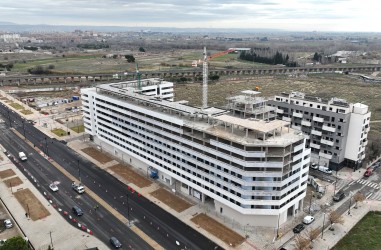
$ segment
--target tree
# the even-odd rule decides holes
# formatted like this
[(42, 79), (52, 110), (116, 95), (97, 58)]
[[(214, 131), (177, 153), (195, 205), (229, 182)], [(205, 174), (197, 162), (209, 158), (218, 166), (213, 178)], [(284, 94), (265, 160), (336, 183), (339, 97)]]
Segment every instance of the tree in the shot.
[(322, 231), (320, 227), (317, 227), (319, 228), (311, 229), (306, 231), (306, 237), (312, 242), (320, 235), (321, 231)]
[(0, 250), (29, 250), (27, 242), (20, 236), (16, 236), (18, 237), (13, 237), (7, 240), (0, 248)]
[(293, 247), (297, 250), (302, 250), (306, 249), (309, 245), (310, 244), (309, 239), (306, 238), (300, 235), (297, 235), (294, 239)]
[(353, 198), (355, 202), (355, 208), (357, 208), (358, 201), (359, 202), (361, 202), (365, 200), (365, 195), (360, 192), (357, 192), (353, 197)]
[(333, 224), (335, 223), (342, 224), (344, 223), (344, 220), (341, 214), (340, 214), (336, 211), (332, 211), (329, 215), (329, 220), (331, 225), (330, 228), (331, 229), (333, 228)]
[(125, 55), (125, 57), (127, 60), (127, 62), (131, 63), (135, 62), (135, 59), (133, 55)]
[(145, 49), (143, 47), (139, 47), (139, 52), (145, 52)]

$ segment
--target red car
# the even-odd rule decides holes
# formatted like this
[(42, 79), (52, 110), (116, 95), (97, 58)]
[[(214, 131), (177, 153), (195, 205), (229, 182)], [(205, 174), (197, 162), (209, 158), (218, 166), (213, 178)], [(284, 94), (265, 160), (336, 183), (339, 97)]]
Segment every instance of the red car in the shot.
[(364, 177), (368, 177), (372, 175), (373, 171), (373, 169), (371, 168), (369, 168), (365, 171), (364, 176)]

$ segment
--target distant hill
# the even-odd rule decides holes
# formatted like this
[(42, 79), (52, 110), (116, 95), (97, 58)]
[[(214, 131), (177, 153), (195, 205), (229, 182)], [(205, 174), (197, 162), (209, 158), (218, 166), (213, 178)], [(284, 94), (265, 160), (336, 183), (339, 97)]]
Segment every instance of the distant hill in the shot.
[(133, 31), (156, 32), (188, 33), (196, 32), (199, 33), (211, 33), (209, 32), (218, 33), (222, 33), (226, 32), (231, 33), (240, 33), (277, 32), (282, 32), (282, 30), (272, 29), (234, 29), (202, 28), (186, 28), (164, 27), (135, 27), (113, 26), (86, 26), (50, 25), (44, 25), (46, 24), (36, 25), (19, 24), (8, 22), (0, 22), (0, 32), (70, 32), (76, 30), (88, 30), (102, 32), (122, 32)]

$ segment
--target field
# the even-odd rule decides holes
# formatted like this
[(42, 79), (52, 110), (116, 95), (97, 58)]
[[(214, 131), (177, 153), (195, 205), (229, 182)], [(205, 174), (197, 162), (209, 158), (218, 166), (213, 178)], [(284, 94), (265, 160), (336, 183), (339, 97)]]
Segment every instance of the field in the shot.
[(106, 154), (101, 152), (94, 148), (90, 147), (82, 149), (83, 152), (87, 154), (94, 159), (102, 164), (108, 163), (109, 162), (113, 160), (113, 159)]
[[(253, 76), (251, 80), (245, 79), (231, 79), (239, 77), (232, 76), (228, 78), (224, 77), (217, 82), (209, 82), (208, 91), (208, 106), (220, 107), (227, 104), (226, 99), (227, 97), (239, 94), (243, 90), (253, 90), (256, 86), (260, 87), (261, 96), (270, 97), (274, 95), (278, 95), (283, 92), (299, 91), (307, 94), (329, 99), (334, 97), (345, 99), (349, 102), (360, 102), (369, 106), (372, 113), (371, 121), (381, 120), (381, 104), (380, 100), (381, 94), (381, 85), (366, 83), (361, 80), (345, 75), (337, 74), (309, 74), (311, 75), (291, 76), (280, 75), (268, 76)], [(190, 105), (197, 106), (201, 106), (202, 94), (202, 88), (201, 83), (192, 83), (188, 84), (175, 84), (175, 100), (188, 100)], [(380, 124), (371, 124), (371, 131), (370, 135), (377, 136), (381, 136)]]
[(29, 216), (33, 221), (37, 220), (42, 219), (50, 215), (49, 211), (45, 208), (42, 204), (29, 189), (23, 189), (21, 190), (13, 193), (15, 197), (22, 206), (24, 208), (25, 212), (29, 214)]
[(195, 216), (190, 220), (192, 221), (200, 227), (223, 241), (228, 245), (234, 248), (235, 247), (241, 244), (245, 239), (245, 238), (235, 232), (222, 224), (216, 221), (210, 217), (204, 214), (199, 214)]
[(154, 191), (150, 193), (151, 195), (170, 207), (179, 213), (180, 213), (185, 210), (192, 206), (192, 204), (191, 204), (177, 196), (162, 188), (159, 189)]
[(5, 169), (7, 170), (0, 171), (0, 178), (5, 179), (3, 178), (8, 178), (8, 177), (16, 175), (15, 174), (15, 172), (11, 169)]
[(369, 212), (366, 216), (352, 228), (342, 240), (338, 242), (338, 244), (332, 250), (356, 250), (361, 249), (372, 250), (381, 249), (381, 238), (378, 233), (381, 232), (381, 212)]
[(151, 185), (152, 183), (149, 179), (142, 176), (133, 170), (131, 166), (121, 165), (123, 164), (118, 164), (107, 168), (110, 170), (116, 173), (123, 178), (129, 182), (132, 183), (141, 188), (147, 187)]

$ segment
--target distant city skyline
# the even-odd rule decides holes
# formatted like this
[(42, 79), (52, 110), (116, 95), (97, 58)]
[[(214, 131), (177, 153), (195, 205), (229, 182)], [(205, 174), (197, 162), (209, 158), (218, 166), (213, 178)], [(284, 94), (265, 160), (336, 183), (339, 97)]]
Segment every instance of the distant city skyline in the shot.
[(234, 28), (251, 29), (273, 29), (289, 31), (323, 31), (346, 32), (381, 32), (381, 16), (378, 12), (378, 3), (374, 0), (363, 1), (357, 0), (291, 0), (287, 1), (281, 0), (211, 0), (177, 1), (147, 0), (143, 1), (109, 0), (105, 1), (95, 0), (19, 0), (17, 1), (4, 1), (0, 7), (0, 22), (11, 22), (19, 24), (38, 24), (84, 26), (168, 27), (181, 28), (219, 28), (230, 29)]

